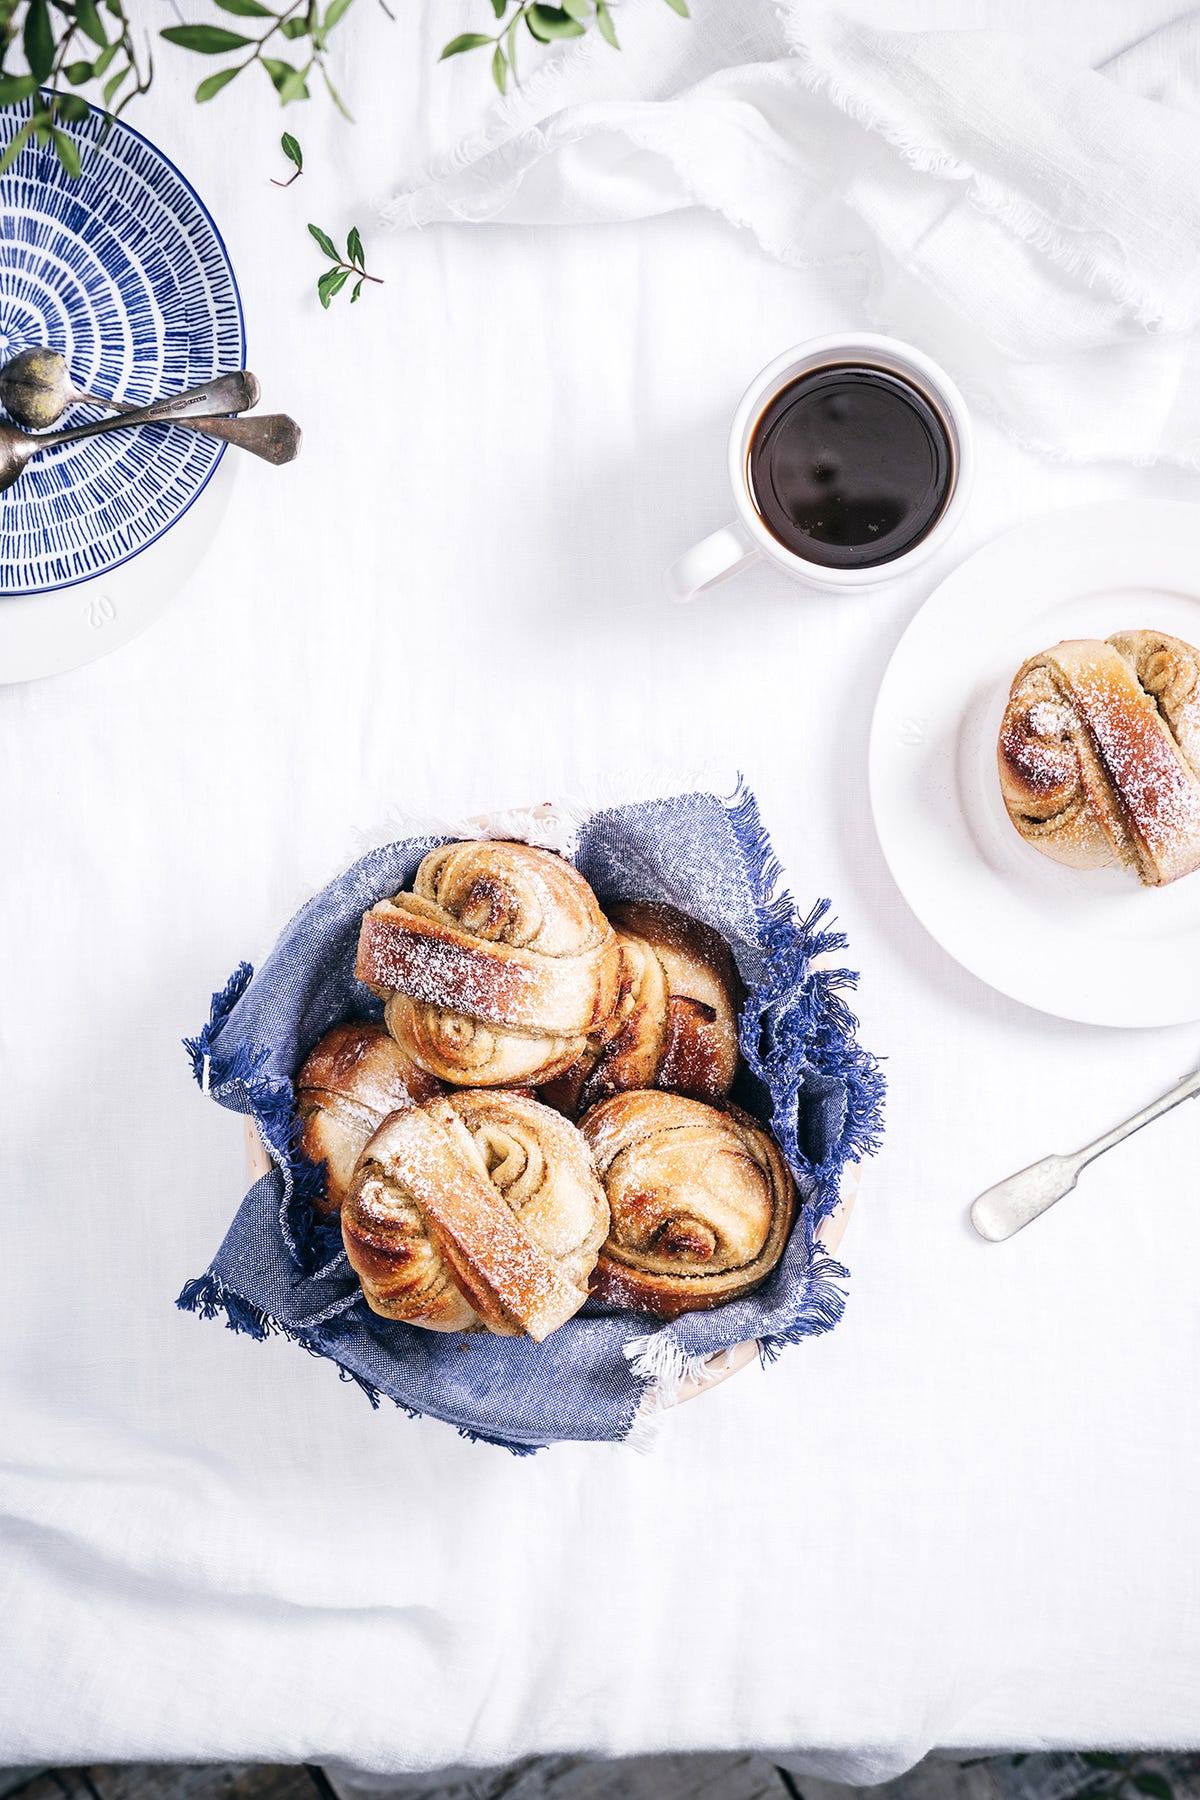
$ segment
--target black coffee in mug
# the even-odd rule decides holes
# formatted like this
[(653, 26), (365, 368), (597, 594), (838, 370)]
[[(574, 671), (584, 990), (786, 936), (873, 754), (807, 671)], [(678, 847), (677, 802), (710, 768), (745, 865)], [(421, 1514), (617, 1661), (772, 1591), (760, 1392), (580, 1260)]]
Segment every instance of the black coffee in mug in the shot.
[(788, 382), (765, 407), (751, 434), (747, 463), (749, 487), (756, 510), (775, 538), (788, 550), (807, 561), (834, 568), (860, 568), (884, 563), (907, 553), (929, 533), (945, 510), (955, 482), (955, 456), (950, 432), (934, 406), (905, 378), (868, 364), (844, 363), (811, 370)]

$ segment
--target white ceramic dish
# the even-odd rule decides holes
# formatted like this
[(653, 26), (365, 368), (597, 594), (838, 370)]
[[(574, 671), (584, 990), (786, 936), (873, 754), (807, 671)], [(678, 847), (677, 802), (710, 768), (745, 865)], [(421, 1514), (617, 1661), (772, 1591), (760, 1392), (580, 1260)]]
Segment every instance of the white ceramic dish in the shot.
[(190, 578), (208, 552), (227, 505), (235, 473), (236, 456), (224, 457), (201, 494), (171, 529), (139, 555), (103, 576), (46, 593), (0, 598), (0, 684), (28, 681), (60, 674), (99, 659), (138, 636)]
[(1024, 659), (1068, 637), (1104, 637), (1121, 629), (1156, 628), (1200, 645), (1200, 508), (1180, 502), (1148, 501), (1050, 514), (1001, 536), (970, 557), (943, 582), (913, 620), (892, 657), (877, 697), (870, 739), (870, 792), (879, 839), (896, 882), (924, 926), (955, 959), (997, 990), (1042, 1011), (1087, 1023), (1130, 1027), (1174, 1024), (1200, 1019), (1200, 872), (1161, 889), (1147, 889), (1122, 871), (1073, 872), (1050, 861), (1023, 841), (1006, 817), (996, 773), (996, 741), (1011, 679)]

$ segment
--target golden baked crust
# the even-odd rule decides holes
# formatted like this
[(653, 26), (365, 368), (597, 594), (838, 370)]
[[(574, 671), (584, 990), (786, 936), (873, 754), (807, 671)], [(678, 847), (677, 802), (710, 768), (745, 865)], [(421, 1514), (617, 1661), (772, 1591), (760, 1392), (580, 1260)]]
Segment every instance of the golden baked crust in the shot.
[(588, 1034), (609, 1019), (617, 1000), (621, 967), (618, 943), (588, 884), (568, 862), (552, 853), (518, 843), (483, 841), (445, 845), (422, 860), (411, 891), (381, 902), (363, 917), (355, 974), (386, 999), (385, 1020), (399, 1043), (424, 1068), (445, 1081), (476, 1087), (531, 1082), (560, 1073), (580, 1057)]
[(1200, 868), (1200, 651), (1162, 633), (1132, 631), (1106, 640), (1069, 640), (1027, 661), (1014, 678), (997, 746), (1001, 790), (1011, 820), (1024, 839), (1053, 860), (1080, 870), (1119, 865), (1135, 873), (1147, 885), (1163, 885)]
[(748, 1115), (728, 1102), (718, 1108), (670, 1093), (639, 1091), (613, 1096), (588, 1112), (579, 1126), (592, 1152), (610, 1208), (611, 1226), (591, 1279), (592, 1293), (605, 1302), (669, 1319), (687, 1311), (714, 1307), (753, 1291), (780, 1259), (796, 1214), (795, 1185), (774, 1139)]
[(433, 1098), (442, 1091), (441, 1083), (418, 1066), (379, 1024), (352, 1020), (335, 1025), (315, 1046), (296, 1077), (296, 1106), (301, 1148), (313, 1162), (326, 1164), (326, 1196), (313, 1204), (326, 1216), (339, 1210), (356, 1163), (363, 1148), (388, 1114)]
[(380, 1315), (438, 1331), (488, 1330), (501, 1335), (527, 1334), (539, 1342), (573, 1315), (586, 1300), (588, 1279), (608, 1227), (608, 1209), (586, 1145), (575, 1127), (541, 1102), (508, 1092), (466, 1089), (390, 1117), (373, 1137), (362, 1155), (341, 1214), (343, 1243), (371, 1308)]
[(608, 908), (622, 951), (622, 988), (611, 1020), (590, 1037), (583, 1055), (571, 1069), (541, 1090), (546, 1101), (573, 1117), (613, 1093), (657, 1087), (711, 1102), (723, 1098), (732, 1086), (738, 1063), (737, 1015), (740, 989), (729, 948), (714, 931), (675, 909), (658, 903), (626, 903)]

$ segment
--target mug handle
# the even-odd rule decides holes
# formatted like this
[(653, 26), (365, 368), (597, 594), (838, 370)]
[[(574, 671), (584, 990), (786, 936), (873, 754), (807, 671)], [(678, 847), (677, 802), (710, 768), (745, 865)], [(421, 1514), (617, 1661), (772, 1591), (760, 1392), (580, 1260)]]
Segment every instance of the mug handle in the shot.
[(739, 521), (735, 521), (705, 538), (684, 553), (667, 571), (665, 581), (670, 598), (677, 604), (688, 603), (699, 593), (713, 587), (759, 558), (762, 553)]

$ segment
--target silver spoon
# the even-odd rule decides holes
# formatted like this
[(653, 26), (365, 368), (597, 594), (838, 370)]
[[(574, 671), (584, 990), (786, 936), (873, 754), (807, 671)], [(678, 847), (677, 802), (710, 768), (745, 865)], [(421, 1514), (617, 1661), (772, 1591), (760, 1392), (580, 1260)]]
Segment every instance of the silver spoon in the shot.
[[(53, 426), (71, 405), (92, 404), (125, 414), (135, 409), (114, 400), (75, 388), (66, 359), (59, 351), (34, 345), (0, 366), (0, 402), (16, 424), (29, 431), (43, 431)], [(229, 442), (277, 465), (292, 461), (299, 452), (302, 431), (288, 415), (276, 414), (234, 419), (177, 420), (178, 425)]]
[(91, 422), (61, 431), (41, 435), (28, 433), (0, 422), (0, 492), (17, 482), (28, 460), (44, 451), (129, 426), (178, 421), (191, 417), (207, 417), (249, 410), (258, 398), (260, 384), (247, 370), (214, 378), (207, 383), (112, 418)]
[(991, 1241), (1001, 1241), (1013, 1235), (1075, 1188), (1080, 1171), (1091, 1161), (1184, 1100), (1200, 1094), (1200, 1073), (1198, 1069), (1130, 1118), (1083, 1149), (1071, 1155), (1050, 1155), (988, 1189), (974, 1201), (969, 1215), (978, 1234)]

